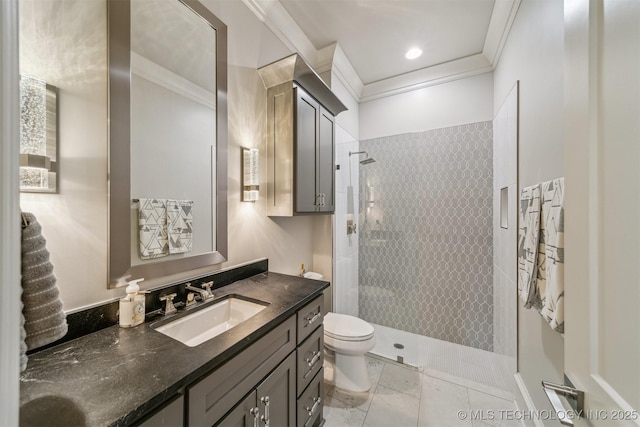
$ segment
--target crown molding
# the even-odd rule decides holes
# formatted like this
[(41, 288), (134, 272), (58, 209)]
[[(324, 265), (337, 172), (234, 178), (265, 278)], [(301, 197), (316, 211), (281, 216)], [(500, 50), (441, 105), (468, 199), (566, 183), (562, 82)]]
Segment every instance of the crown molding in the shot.
[(514, 21), (521, 2), (521, 0), (495, 0), (494, 6), (482, 53), (490, 63), (493, 68), (496, 67), (501, 55), (506, 40)]
[(364, 85), (340, 45), (336, 42), (317, 51), (317, 69), (318, 73), (331, 72), (332, 78), (335, 77), (341, 82), (353, 98), (358, 101), (360, 98)]
[(299, 26), (278, 0), (242, 0), (245, 5), (263, 22), (264, 22), (271, 31), (290, 49), (292, 53), (298, 53), (306, 62), (315, 67), (317, 52), (315, 48)]
[(477, 54), (471, 56), (425, 68), (365, 85), (360, 98), (360, 103), (399, 94), (460, 79), (494, 71), (491, 65), (483, 54)]
[(501, 53), (519, 7), (521, 0), (496, 0), (490, 22), (482, 53), (425, 68), (364, 85), (343, 50), (335, 43), (324, 48), (317, 50), (306, 36), (303, 31), (278, 0), (242, 0), (249, 9), (293, 52), (299, 53), (305, 61), (311, 65), (318, 74), (328, 73), (341, 81), (355, 100), (361, 103), (414, 90), (493, 71), (500, 58)]

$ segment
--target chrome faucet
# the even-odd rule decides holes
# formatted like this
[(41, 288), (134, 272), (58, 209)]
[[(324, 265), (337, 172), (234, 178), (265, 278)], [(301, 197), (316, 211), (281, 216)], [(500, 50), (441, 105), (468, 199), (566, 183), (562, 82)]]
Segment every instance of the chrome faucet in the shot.
[(202, 283), (202, 289), (192, 285), (188, 282), (184, 289), (197, 292), (200, 296), (201, 300), (204, 301), (215, 298), (211, 288), (213, 285), (213, 281), (210, 282)]

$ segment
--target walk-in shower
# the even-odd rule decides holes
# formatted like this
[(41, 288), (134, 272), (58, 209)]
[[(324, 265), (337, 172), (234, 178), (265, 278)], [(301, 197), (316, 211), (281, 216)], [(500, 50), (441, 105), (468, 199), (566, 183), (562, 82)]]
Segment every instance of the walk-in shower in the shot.
[(338, 139), (336, 162), (342, 166), (337, 172), (335, 238), (334, 311), (359, 317), (375, 327), (376, 345), (371, 352), (380, 356), (426, 369), (431, 369), (499, 388), (509, 383), (513, 368), (502, 369), (505, 347), (513, 347), (511, 340), (505, 342), (505, 325), (516, 324), (501, 311), (510, 305), (494, 275), (494, 156), (493, 123), (488, 121), (414, 133), (389, 136), (356, 141), (341, 135)]

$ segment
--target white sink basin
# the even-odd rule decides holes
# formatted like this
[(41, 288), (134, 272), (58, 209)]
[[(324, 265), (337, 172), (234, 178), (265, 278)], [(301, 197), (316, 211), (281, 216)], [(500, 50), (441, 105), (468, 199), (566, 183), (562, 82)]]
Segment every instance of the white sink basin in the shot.
[(156, 331), (160, 332), (189, 346), (194, 347), (226, 331), (248, 319), (265, 309), (268, 303), (257, 303), (238, 298), (231, 297), (222, 301), (164, 325), (157, 327)]

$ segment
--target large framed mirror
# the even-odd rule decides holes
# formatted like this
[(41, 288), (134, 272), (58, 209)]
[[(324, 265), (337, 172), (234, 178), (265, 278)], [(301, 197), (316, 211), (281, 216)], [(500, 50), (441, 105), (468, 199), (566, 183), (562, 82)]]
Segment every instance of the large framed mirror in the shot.
[(123, 286), (127, 277), (153, 279), (225, 262), (227, 252), (227, 26), (197, 0), (108, 0), (109, 66), (109, 288)]

